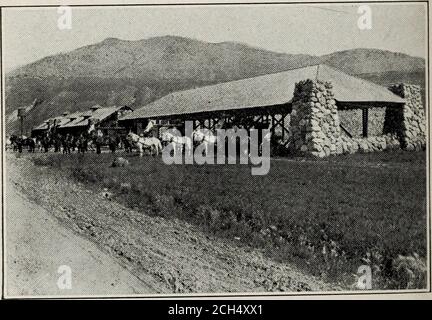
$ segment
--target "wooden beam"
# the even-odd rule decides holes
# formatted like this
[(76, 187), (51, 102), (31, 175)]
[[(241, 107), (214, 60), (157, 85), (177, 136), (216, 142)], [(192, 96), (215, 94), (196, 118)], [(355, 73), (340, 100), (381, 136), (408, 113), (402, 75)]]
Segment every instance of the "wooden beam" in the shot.
[[(281, 129), (282, 135), (282, 139), (286, 138), (285, 137), (285, 134), (289, 136), (290, 132), (285, 125), (285, 117), (289, 114), (287, 113), (283, 113), (281, 114), (275, 114), (271, 115), (271, 124), (270, 129), (273, 135), (275, 132), (277, 127), (280, 127)], [(277, 115), (281, 117), (278, 119)]]
[(338, 101), (337, 103), (338, 109), (346, 110), (347, 109), (359, 109), (375, 107), (392, 107), (401, 108), (403, 105), (403, 103), (389, 102), (376, 102), (372, 101), (366, 102), (342, 102)]
[(340, 124), (340, 128), (348, 135), (348, 137), (352, 138), (352, 134), (345, 128), (343, 124)]

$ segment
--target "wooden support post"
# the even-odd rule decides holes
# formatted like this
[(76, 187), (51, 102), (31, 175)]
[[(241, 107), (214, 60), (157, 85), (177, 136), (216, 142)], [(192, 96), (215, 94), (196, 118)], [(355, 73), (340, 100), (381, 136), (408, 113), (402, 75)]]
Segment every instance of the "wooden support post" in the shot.
[(271, 120), (271, 134), (274, 135), (275, 133), (275, 118), (274, 120), (275, 115), (273, 114), (272, 113)]
[(368, 135), (368, 108), (364, 108), (363, 110), (362, 108), (362, 113), (363, 131), (363, 137), (367, 137)]
[(285, 134), (285, 117), (282, 113), (282, 120), (281, 118), (282, 122), (281, 124), (282, 128), (282, 140), (284, 140)]
[(214, 118), (213, 121), (213, 130), (215, 131), (218, 124), (219, 124), (220, 118)]
[(212, 123), (211, 130), (214, 131), (216, 130), (216, 126), (218, 122), (217, 118), (212, 118)]

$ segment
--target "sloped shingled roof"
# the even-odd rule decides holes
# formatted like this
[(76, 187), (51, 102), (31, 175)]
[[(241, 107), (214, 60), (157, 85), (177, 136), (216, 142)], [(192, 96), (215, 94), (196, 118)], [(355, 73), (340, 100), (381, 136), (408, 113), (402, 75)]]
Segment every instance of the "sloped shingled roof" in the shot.
[(82, 112), (77, 112), (63, 116), (56, 117), (48, 119), (43, 123), (32, 129), (35, 130), (47, 130), (48, 128), (47, 121), (56, 120), (56, 124), (60, 128), (66, 128), (86, 126), (89, 124), (89, 119), (101, 120), (105, 119), (115, 112), (123, 108), (115, 106), (102, 108), (98, 105), (91, 108), (97, 107), (99, 108), (94, 110), (95, 111), (90, 110)]
[[(118, 110), (122, 108), (123, 107), (118, 107), (114, 106), (114, 107), (99, 108), (94, 111), (89, 110), (78, 114), (76, 119), (60, 126), (60, 128), (67, 128), (74, 127), (85, 126), (89, 125), (89, 119), (99, 120), (103, 120), (105, 119)], [(66, 116), (69, 117), (70, 119), (70, 116)]]
[(57, 126), (58, 125), (61, 126), (69, 122), (72, 115), (68, 115), (66, 116), (62, 116), (51, 118), (46, 120), (41, 124), (33, 128), (33, 130), (47, 130), (48, 128), (48, 124), (47, 122), (51, 121), (55, 121)]
[(245, 79), (171, 93), (125, 116), (119, 120), (146, 118), (154, 118), (173, 115), (180, 115), (207, 112), (270, 106), (290, 103), (293, 97), (295, 84), (302, 80), (313, 79), (332, 82), (335, 100), (343, 102), (363, 102), (404, 103), (404, 100), (391, 92), (386, 88), (370, 82), (349, 75), (325, 65), (316, 65), (307, 67)]

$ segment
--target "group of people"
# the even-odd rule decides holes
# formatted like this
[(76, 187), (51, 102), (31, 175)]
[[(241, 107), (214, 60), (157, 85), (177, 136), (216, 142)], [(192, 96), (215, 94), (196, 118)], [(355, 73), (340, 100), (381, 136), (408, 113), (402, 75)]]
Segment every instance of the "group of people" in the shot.
[(83, 153), (94, 151), (97, 153), (102, 153), (102, 147), (107, 146), (112, 153), (116, 152), (120, 148), (124, 148), (127, 152), (131, 152), (132, 147), (128, 140), (118, 135), (103, 136), (102, 134), (97, 132), (87, 133), (82, 133), (76, 136), (69, 133), (63, 134), (58, 133), (52, 134), (48, 132), (36, 137), (29, 137), (13, 135), (9, 138), (7, 143), (11, 146), (12, 150), (21, 153), (26, 147), (29, 153), (38, 150), (41, 152), (48, 152), (52, 150), (55, 152), (61, 152), (64, 154), (69, 154), (74, 152)]

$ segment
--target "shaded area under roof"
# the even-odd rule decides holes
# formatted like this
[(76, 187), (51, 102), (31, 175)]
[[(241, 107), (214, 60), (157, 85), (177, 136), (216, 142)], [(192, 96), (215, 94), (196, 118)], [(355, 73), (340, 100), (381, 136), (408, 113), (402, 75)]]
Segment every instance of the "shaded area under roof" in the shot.
[(234, 81), (171, 93), (121, 118), (121, 120), (144, 118), (154, 118), (167, 116), (240, 109), (278, 105), (290, 103), (293, 97), (295, 84), (303, 80), (312, 79), (331, 82), (333, 86), (333, 92), (336, 100), (342, 102), (363, 102), (398, 103), (405, 103), (404, 99), (392, 93), (386, 88), (373, 83), (344, 73), (324, 65), (315, 65), (282, 72)]

